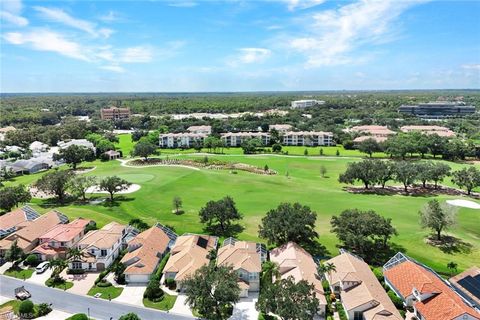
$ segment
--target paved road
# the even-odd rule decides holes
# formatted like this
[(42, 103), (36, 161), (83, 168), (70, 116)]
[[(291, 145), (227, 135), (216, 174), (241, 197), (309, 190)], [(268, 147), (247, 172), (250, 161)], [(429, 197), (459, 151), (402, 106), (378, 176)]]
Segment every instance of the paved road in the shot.
[(88, 308), (90, 311), (90, 316), (96, 319), (103, 320), (117, 319), (122, 315), (131, 312), (135, 313), (143, 320), (157, 319), (162, 320), (190, 320), (194, 318), (163, 312), (151, 309), (143, 308), (123, 303), (118, 303), (70, 293), (57, 289), (50, 288), (32, 283), (9, 277), (0, 275), (0, 296), (9, 297), (14, 298), (14, 289), (23, 285), (32, 295), (31, 300), (36, 303), (53, 303), (52, 308), (73, 314), (78, 313), (88, 313)]

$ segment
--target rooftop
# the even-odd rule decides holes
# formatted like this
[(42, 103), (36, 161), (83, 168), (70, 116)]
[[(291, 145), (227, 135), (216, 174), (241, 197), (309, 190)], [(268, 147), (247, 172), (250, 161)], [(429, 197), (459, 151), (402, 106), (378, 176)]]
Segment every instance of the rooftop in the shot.
[(252, 273), (257, 272), (261, 272), (261, 257), (257, 250), (257, 244), (253, 242), (241, 241), (235, 241), (235, 242), (223, 246), (218, 250), (217, 259), (217, 265), (231, 265), (234, 270), (242, 269), (248, 272)]
[(68, 242), (74, 239), (85, 230), (86, 226), (92, 222), (92, 220), (80, 218), (78, 218), (73, 221), (67, 224), (63, 224), (57, 225), (38, 238), (52, 240), (60, 242)]
[(126, 226), (116, 222), (112, 222), (97, 230), (93, 230), (88, 232), (78, 244), (81, 249), (87, 249), (92, 246), (101, 249), (107, 249), (112, 247), (117, 241), (123, 237)]

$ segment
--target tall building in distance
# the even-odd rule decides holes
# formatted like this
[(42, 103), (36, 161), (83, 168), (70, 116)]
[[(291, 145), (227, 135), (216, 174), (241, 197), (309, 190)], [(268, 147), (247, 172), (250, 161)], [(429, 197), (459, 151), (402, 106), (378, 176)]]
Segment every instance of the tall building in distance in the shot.
[(321, 105), (325, 103), (325, 101), (317, 100), (297, 100), (291, 102), (291, 108), (294, 109), (302, 108), (311, 107), (318, 105)]
[(128, 108), (121, 108), (113, 107), (112, 105), (112, 107), (101, 109), (101, 119), (104, 120), (116, 120), (129, 119), (131, 114), (130, 113), (130, 109)]
[(421, 118), (434, 119), (449, 117), (461, 117), (476, 113), (475, 112), (475, 106), (466, 105), (462, 102), (436, 101), (437, 102), (420, 103), (417, 105), (401, 105), (398, 110), (399, 113), (411, 114)]

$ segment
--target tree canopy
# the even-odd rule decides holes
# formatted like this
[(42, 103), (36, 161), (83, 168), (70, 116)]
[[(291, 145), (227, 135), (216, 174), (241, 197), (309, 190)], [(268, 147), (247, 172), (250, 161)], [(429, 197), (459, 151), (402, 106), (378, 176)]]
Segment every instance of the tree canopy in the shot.
[(117, 176), (108, 176), (110, 177), (106, 177), (101, 180), (99, 186), (100, 190), (107, 191), (110, 195), (110, 201), (113, 202), (114, 200), (114, 194), (124, 190), (127, 190), (131, 185), (131, 183)]
[(435, 232), (437, 240), (441, 240), (441, 232), (447, 229), (456, 223), (456, 214), (457, 210), (453, 206), (446, 204), (442, 204), (437, 200), (435, 199), (428, 202), (424, 208), (419, 212), (420, 216), (420, 224), (423, 228), (427, 228), (431, 229)]
[(206, 203), (205, 207), (202, 207), (199, 213), (201, 223), (206, 224), (206, 228), (209, 232), (224, 236), (231, 236), (239, 231), (239, 226), (233, 226), (232, 222), (242, 219), (242, 214), (238, 210), (234, 201), (230, 196), (227, 196), (217, 201), (210, 201)]
[(56, 170), (47, 173), (40, 178), (35, 184), (35, 187), (42, 191), (46, 193), (51, 193), (55, 194), (60, 202), (63, 204), (69, 184), (74, 175), (71, 171), (65, 170)]

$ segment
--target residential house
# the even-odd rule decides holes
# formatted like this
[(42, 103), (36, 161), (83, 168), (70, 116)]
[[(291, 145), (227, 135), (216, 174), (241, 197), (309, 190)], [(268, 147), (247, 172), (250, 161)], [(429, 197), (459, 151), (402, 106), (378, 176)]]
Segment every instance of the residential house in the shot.
[(33, 141), (29, 146), (29, 148), (32, 152), (34, 154), (42, 153), (47, 151), (49, 147), (48, 145), (39, 141)]
[(361, 258), (342, 250), (341, 254), (325, 262), (334, 264), (336, 270), (326, 275), (327, 280), (329, 283), (333, 293), (340, 298), (341, 303), (349, 320), (374, 320), (378, 319), (391, 320), (399, 320), (403, 319), (384, 289), (371, 270), (368, 264), (364, 262)]
[(59, 224), (63, 224), (68, 223), (68, 217), (55, 210), (49, 212), (44, 214), (33, 220), (29, 220), (17, 225), (17, 231), (8, 235), (0, 241), (0, 255), (3, 255), (11, 246), (14, 241), (17, 241), (17, 246), (22, 249), (23, 252), (27, 254), (31, 252), (39, 243), (39, 238), (47, 231)]
[(80, 218), (78, 218), (67, 224), (58, 224), (39, 237), (39, 244), (31, 253), (37, 255), (41, 261), (61, 258), (66, 260), (69, 249), (75, 247), (80, 240), (85, 234), (87, 227), (95, 224), (92, 220)]
[(282, 280), (291, 277), (297, 282), (304, 280), (308, 282), (314, 286), (315, 295), (319, 301), (319, 308), (318, 312), (320, 315), (324, 315), (326, 310), (327, 302), (325, 297), (321, 279), (317, 272), (317, 265), (310, 254), (297, 244), (293, 242), (290, 242), (282, 246), (274, 249), (270, 251), (270, 260), (278, 264), (279, 266), (279, 270)]
[(292, 101), (291, 104), (291, 108), (293, 109), (310, 107), (314, 106), (321, 105), (325, 104), (325, 101), (318, 100), (314, 100), (310, 99), (311, 100), (300, 100)]
[(104, 154), (106, 158), (106, 159), (111, 160), (119, 159), (121, 157), (121, 153), (117, 151), (113, 150), (108, 150), (110, 151), (106, 151)]
[(82, 251), (81, 257), (73, 257), (69, 259), (69, 269), (82, 269), (86, 271), (103, 271), (111, 265), (120, 252), (127, 236), (129, 232), (128, 226), (120, 224), (116, 222), (111, 222), (100, 229), (90, 231), (77, 243), (76, 247)]
[(40, 217), (39, 213), (30, 207), (25, 205), (24, 207), (16, 209), (0, 216), (0, 239), (14, 232), (23, 226), (27, 223), (36, 219)]
[(201, 134), (210, 135), (212, 131), (212, 130), (211, 126), (207, 125), (203, 125), (199, 126), (191, 126), (187, 128), (187, 131), (191, 133), (197, 134)]
[(383, 270), (386, 284), (403, 300), (406, 306), (413, 306), (415, 316), (421, 320), (480, 320), (480, 314), (468, 305), (464, 299), (444, 280), (431, 269), (415, 261), (402, 253), (398, 253), (384, 265)]
[(355, 126), (349, 129), (343, 130), (347, 132), (352, 132), (360, 135), (353, 140), (354, 143), (359, 143), (368, 139), (372, 139), (380, 143), (386, 141), (389, 136), (397, 134), (395, 132), (389, 129), (385, 126), (373, 125), (364, 125), (360, 126)]
[(450, 284), (454, 287), (459, 294), (466, 300), (469, 305), (473, 307), (480, 312), (480, 267), (474, 266), (461, 273), (449, 279)]
[(333, 137), (333, 133), (329, 132), (302, 131), (296, 132), (292, 131), (288, 131), (283, 134), (283, 145), (290, 146), (329, 146), (334, 145)]
[(154, 274), (157, 267), (162, 258), (167, 254), (175, 242), (177, 237), (175, 233), (167, 228), (157, 224), (137, 235), (128, 242), (127, 247), (128, 252), (124, 256), (121, 261), (126, 267), (124, 272), (126, 283), (148, 283), (152, 275)]
[(18, 173), (25, 174), (31, 174), (36, 173), (43, 170), (46, 170), (52, 167), (52, 163), (47, 160), (42, 159), (30, 158), (32, 159), (24, 160), (18, 160), (9, 165), (10, 169), (14, 171), (15, 173), (20, 174)]
[(250, 139), (256, 138), (260, 140), (264, 146), (270, 145), (270, 134), (265, 132), (229, 132), (227, 133), (222, 133), (221, 138), (226, 146), (231, 147), (241, 147), (242, 143)]
[(105, 108), (101, 109), (101, 119), (104, 120), (116, 120), (129, 119), (131, 114), (129, 108), (123, 108), (112, 107), (108, 108)]
[(410, 126), (403, 126), (399, 129), (403, 132), (420, 132), (428, 135), (435, 134), (442, 137), (454, 137), (455, 133), (451, 130), (445, 127), (433, 125), (412, 125)]
[(159, 146), (162, 148), (188, 148), (193, 147), (197, 144), (203, 145), (203, 141), (209, 135), (202, 133), (170, 133), (166, 134), (159, 134)]
[(282, 134), (293, 129), (293, 126), (289, 124), (275, 124), (273, 125), (269, 125), (269, 131), (275, 130), (280, 133)]
[(218, 251), (217, 256), (217, 265), (230, 265), (237, 273), (239, 278), (238, 283), (242, 291), (241, 292), (240, 297), (248, 297), (249, 292), (258, 292), (260, 288), (260, 276), (262, 263), (267, 259), (267, 252), (264, 245), (252, 242), (242, 241), (238, 241), (233, 238), (227, 238), (224, 242), (222, 246)]
[(177, 238), (175, 244), (171, 250), (171, 255), (163, 271), (164, 279), (174, 279), (177, 285), (177, 289), (182, 290), (182, 281), (201, 267), (209, 263), (208, 255), (210, 251), (216, 249), (218, 241), (218, 237), (204, 235), (186, 234)]
[(65, 141), (61, 141), (57, 142), (59, 149), (65, 149), (72, 145), (75, 145), (91, 149), (94, 153), (96, 149), (93, 144), (89, 141), (85, 139), (73, 139), (71, 140)]

